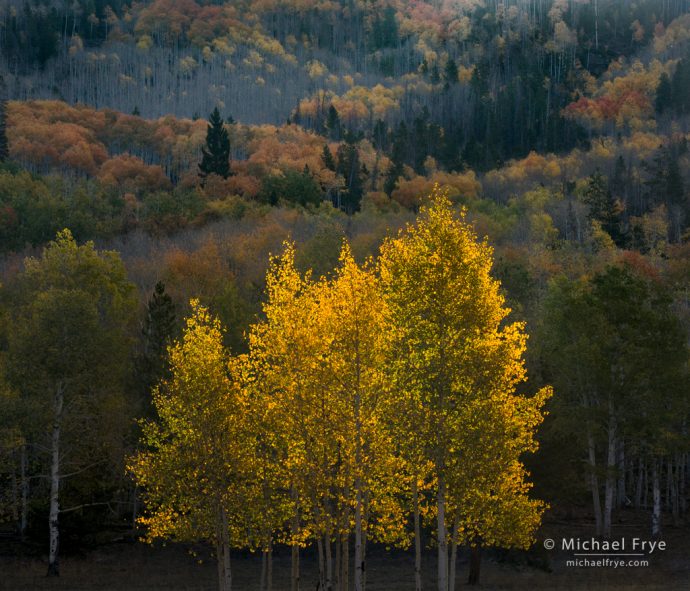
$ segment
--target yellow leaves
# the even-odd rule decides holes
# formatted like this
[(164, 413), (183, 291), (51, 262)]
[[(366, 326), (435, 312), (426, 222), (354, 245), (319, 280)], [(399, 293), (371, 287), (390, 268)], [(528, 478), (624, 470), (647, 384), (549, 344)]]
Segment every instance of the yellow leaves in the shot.
[[(353, 512), (366, 497), (365, 526), (369, 537), (387, 544), (410, 544), (405, 526), (411, 486), (425, 499), (444, 481), (450, 506), (468, 540), (478, 534), (490, 543), (526, 546), (544, 506), (527, 498), (528, 482), (519, 455), (536, 449), (534, 431), (543, 418), (542, 408), (551, 391), (546, 388), (531, 398), (515, 395), (516, 387), (527, 379), (523, 358), (527, 340), (524, 324), (504, 322), (509, 313), (491, 272), (493, 251), (486, 241), (478, 241), (462, 210), (457, 217), (447, 193), (435, 187), (416, 223), (385, 242), (379, 262), (358, 263), (348, 243), (343, 244), (336, 269), (326, 277), (314, 278), (297, 270), (295, 244), (287, 240), (280, 255), (271, 257), (262, 316), (249, 330), (249, 354), (231, 358), (222, 345), (222, 328), (217, 319), (194, 299), (182, 339), (170, 348), (171, 376), (153, 394), (160, 421), (142, 427), (149, 450), (130, 460), (129, 468), (145, 490), (150, 513), (143, 522), (152, 536), (213, 537), (213, 509), (219, 502), (230, 516), (234, 543), (258, 548), (265, 544), (265, 532), (281, 532), (299, 506), (300, 529), (284, 537), (302, 545), (316, 536), (333, 536), (352, 530)], [(434, 510), (423, 500), (420, 512), (427, 519)]]

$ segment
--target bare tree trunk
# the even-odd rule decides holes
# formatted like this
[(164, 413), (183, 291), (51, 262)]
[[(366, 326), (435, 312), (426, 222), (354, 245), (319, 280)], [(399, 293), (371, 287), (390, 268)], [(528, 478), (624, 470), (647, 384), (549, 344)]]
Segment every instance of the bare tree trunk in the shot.
[(27, 475), (28, 454), (27, 449), (27, 444), (22, 444), (20, 459), (21, 483), (21, 500), (20, 523), (20, 536), (23, 541), (26, 532), (28, 517), (28, 504), (29, 482)]
[(267, 570), (266, 591), (272, 591), (273, 575), (273, 552), (272, 539), (273, 538), (269, 537), (269, 543), (267, 553)]
[(653, 461), (652, 470), (653, 502), (652, 525), (652, 536), (657, 539), (661, 534), (661, 495), (659, 479), (658, 461), (655, 457)]
[(317, 538), (317, 543), (319, 566), (319, 585), (318, 587), (319, 591), (324, 591), (326, 588), (326, 570), (325, 566), (324, 545), (324, 537), (320, 534)]
[(679, 491), (679, 496), (680, 510), (683, 515), (686, 513), (687, 509), (686, 486), (686, 472), (687, 456), (684, 452), (680, 454), (680, 458)]
[[(667, 512), (671, 510), (672, 482), (672, 478), (671, 461), (669, 457), (666, 462), (666, 488), (664, 498)], [(662, 460), (660, 467), (663, 467), (663, 462)]]
[(617, 493), (617, 507), (620, 508), (626, 505), (627, 501), (626, 486), (626, 472), (625, 449), (624, 442), (621, 438), (618, 443), (618, 455), (617, 460), (618, 480), (616, 489)]
[(414, 511), (414, 532), (415, 554), (415, 591), (422, 591), (422, 562), (421, 539), (420, 514), (419, 503), (419, 498), (417, 482), (417, 476), (413, 476), (412, 488)]
[(64, 385), (60, 382), (56, 388), (53, 399), (53, 424), (51, 440), (51, 475), (49, 521), (49, 555), (48, 576), (59, 576), (59, 498), (60, 474), (60, 443), (62, 420), (62, 413), (64, 405)]
[(362, 505), (361, 482), (358, 476), (356, 484), (355, 528), (355, 538), (354, 561), (355, 568), (354, 579), (355, 591), (364, 591), (363, 579), (364, 567), (364, 561), (362, 543)]
[(671, 485), (671, 508), (674, 526), (678, 527), (680, 518), (679, 503), (679, 483), (678, 478), (679, 470), (678, 461), (675, 462), (675, 471), (673, 468), (674, 465), (673, 458), (669, 457), (669, 470), (672, 476)]
[(611, 538), (611, 521), (614, 498), (616, 458), (617, 447), (616, 442), (616, 429), (615, 420), (611, 415), (612, 410), (610, 405), (610, 409), (608, 433), (607, 466), (605, 486), (605, 501), (603, 531), (604, 538)]
[(437, 504), (437, 515), (438, 559), (438, 591), (448, 591), (448, 560), (447, 535), (445, 521), (445, 483), (442, 475), (439, 473), (438, 481)]
[(218, 536), (219, 552), (218, 556), (219, 566), (219, 591), (232, 591), (232, 579), (230, 553), (229, 526), (226, 513), (224, 508), (220, 506), (219, 513), (219, 532)]
[(588, 442), (589, 464), (591, 473), (590, 476), (590, 480), (593, 502), (593, 507), (595, 519), (595, 534), (600, 537), (602, 530), (602, 519), (600, 499), (598, 478), (596, 472), (596, 459), (594, 437), (588, 432)]
[(481, 562), (481, 541), (478, 537), (471, 547), (470, 566), (468, 581), (468, 585), (475, 585), (479, 583)]
[(330, 536), (327, 533), (324, 537), (325, 550), (326, 570), (326, 591), (332, 591), (333, 575), (333, 564), (332, 557)]
[(457, 554), (459, 522), (457, 514), (454, 523), (451, 541), (451, 555), (449, 573), (450, 571), (449, 580), (449, 591), (455, 591), (456, 579)]
[(261, 562), (260, 585), (260, 591), (265, 591), (266, 587), (267, 558), (267, 550), (263, 548), (261, 555)]
[(641, 508), (644, 477), (645, 471), (644, 462), (642, 458), (640, 458), (638, 464), (638, 469), (637, 482), (635, 496), (635, 508), (637, 509)]
[(349, 535), (345, 533), (342, 540), (342, 562), (341, 583), (342, 591), (349, 591)]
[(291, 495), (295, 504), (295, 510), (291, 522), (291, 532), (293, 539), (291, 549), (291, 591), (299, 591), (300, 585), (300, 571), (299, 546), (295, 541), (299, 531), (299, 509), (297, 503), (297, 495), (294, 485), (291, 488)]

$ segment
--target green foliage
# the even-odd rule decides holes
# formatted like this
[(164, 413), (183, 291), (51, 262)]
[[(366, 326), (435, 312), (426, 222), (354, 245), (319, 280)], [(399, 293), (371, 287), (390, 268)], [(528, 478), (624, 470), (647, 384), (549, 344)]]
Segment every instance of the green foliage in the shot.
[(215, 174), (220, 176), (225, 179), (233, 174), (230, 168), (230, 142), (228, 133), (217, 106), (210, 115), (205, 144), (202, 148), (202, 159), (198, 166), (199, 170), (199, 175), (202, 179), (206, 178), (209, 174)]
[(321, 188), (308, 171), (299, 172), (292, 170), (286, 170), (280, 175), (273, 175), (264, 177), (259, 198), (264, 202), (274, 205), (282, 201), (291, 204), (297, 204), (304, 207), (311, 206), (318, 206), (322, 199)]

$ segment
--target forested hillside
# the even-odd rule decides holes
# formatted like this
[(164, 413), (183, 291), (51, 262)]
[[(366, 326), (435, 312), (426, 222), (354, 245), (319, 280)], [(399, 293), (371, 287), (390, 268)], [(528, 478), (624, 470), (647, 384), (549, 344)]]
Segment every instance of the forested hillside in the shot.
[[(410, 584), (452, 591), (466, 550), (471, 582), (478, 582), (480, 549), (522, 548), (530, 567), (543, 560), (536, 549), (553, 524), (574, 523), (600, 539), (620, 538), (630, 522), (654, 540), (687, 529), (689, 470), (690, 194), (690, 0), (314, 0), (204, 1), (6, 0), (0, 3), (0, 528), (13, 552), (44, 552), (51, 575), (59, 573), (59, 557), (118, 538), (212, 543), (222, 591), (231, 591), (231, 552), (261, 553), (261, 590), (299, 588), (299, 560), (313, 560), (320, 589), (365, 589), (367, 547), (409, 551)], [(291, 556), (291, 580), (272, 580), (272, 555), (282, 550)], [(421, 558), (431, 547), (437, 556), (433, 567)]]

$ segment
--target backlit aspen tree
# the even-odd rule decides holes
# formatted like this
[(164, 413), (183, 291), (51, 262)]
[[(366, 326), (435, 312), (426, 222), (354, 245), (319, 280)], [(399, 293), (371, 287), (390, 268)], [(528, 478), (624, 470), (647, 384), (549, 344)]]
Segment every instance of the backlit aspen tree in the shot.
[(144, 441), (147, 447), (130, 460), (129, 468), (141, 489), (148, 512), (139, 521), (148, 528), (148, 539), (167, 538), (178, 540), (208, 539), (214, 542), (217, 550), (219, 591), (230, 591), (232, 585), (230, 547), (247, 546), (247, 521), (251, 511), (251, 496), (254, 478), (249, 477), (251, 467), (244, 430), (246, 426), (247, 402), (240, 384), (238, 361), (229, 357), (222, 343), (221, 323), (193, 299), (192, 314), (187, 320), (183, 338), (169, 349), (171, 377), (163, 381), (154, 391), (154, 405), (159, 419), (143, 423)]
[(526, 380), (523, 359), (526, 337), (522, 323), (505, 324), (507, 310), (497, 282), (491, 277), (492, 249), (485, 241), (479, 242), (464, 218), (456, 218), (447, 197), (435, 190), (428, 205), (422, 209), (417, 222), (383, 244), (380, 269), (389, 326), (390, 356), (388, 367), (392, 381), (401, 384), (395, 391), (402, 408), (408, 408), (420, 421), (401, 421), (400, 429), (409, 429), (422, 447), (420, 455), (432, 463), (435, 483), (438, 557), (438, 591), (450, 590), (448, 544), (452, 525), (463, 532), (463, 539), (477, 548), (481, 543), (526, 547), (539, 521), (542, 504), (526, 499), (525, 471), (519, 461), (522, 454), (536, 449), (532, 434), (542, 418), (540, 409), (550, 392), (547, 388), (532, 398), (516, 395), (516, 386)]

